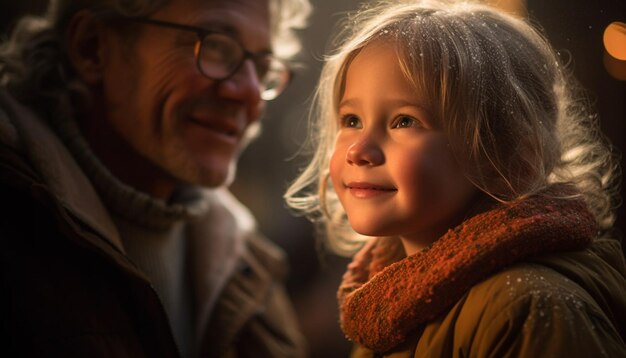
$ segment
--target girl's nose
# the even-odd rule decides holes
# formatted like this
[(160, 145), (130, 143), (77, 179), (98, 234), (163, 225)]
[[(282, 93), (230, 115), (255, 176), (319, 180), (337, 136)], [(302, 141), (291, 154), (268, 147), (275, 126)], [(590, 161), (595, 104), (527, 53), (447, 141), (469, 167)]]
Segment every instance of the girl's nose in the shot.
[(361, 138), (349, 147), (347, 152), (346, 159), (347, 163), (351, 165), (362, 166), (376, 166), (384, 163), (384, 155), (381, 149), (377, 144), (366, 138)]

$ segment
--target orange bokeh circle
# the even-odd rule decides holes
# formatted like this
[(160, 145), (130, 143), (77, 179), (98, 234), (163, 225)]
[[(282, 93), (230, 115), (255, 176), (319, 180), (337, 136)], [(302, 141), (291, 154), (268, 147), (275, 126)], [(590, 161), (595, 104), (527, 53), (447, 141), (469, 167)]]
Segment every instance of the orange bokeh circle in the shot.
[(617, 59), (622, 61), (626, 60), (626, 23), (616, 21), (608, 25), (604, 31), (603, 40), (606, 51), (613, 57)]

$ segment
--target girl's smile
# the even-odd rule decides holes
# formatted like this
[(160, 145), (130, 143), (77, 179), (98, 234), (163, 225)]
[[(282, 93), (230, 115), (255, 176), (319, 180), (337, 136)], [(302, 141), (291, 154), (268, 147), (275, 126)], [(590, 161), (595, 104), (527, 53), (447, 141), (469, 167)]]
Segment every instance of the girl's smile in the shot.
[(366, 182), (350, 182), (344, 185), (350, 192), (355, 198), (364, 199), (379, 197), (384, 195), (395, 194), (398, 190), (394, 187), (383, 185), (374, 184)]

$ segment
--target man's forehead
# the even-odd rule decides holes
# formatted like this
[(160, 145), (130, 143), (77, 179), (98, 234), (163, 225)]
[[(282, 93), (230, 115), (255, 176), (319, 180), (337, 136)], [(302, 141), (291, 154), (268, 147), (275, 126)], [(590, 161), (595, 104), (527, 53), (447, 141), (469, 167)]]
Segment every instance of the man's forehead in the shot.
[(250, 46), (263, 48), (269, 46), (270, 28), (269, 9), (268, 0), (172, 0), (159, 15), (165, 17), (170, 21), (178, 22), (227, 33), (237, 38), (244, 44), (248, 42)]
[(168, 3), (173, 4), (178, 3), (184, 6), (187, 6), (198, 9), (204, 9), (202, 8), (220, 10), (218, 9), (236, 11), (244, 14), (256, 16), (269, 19), (269, 0), (172, 0)]

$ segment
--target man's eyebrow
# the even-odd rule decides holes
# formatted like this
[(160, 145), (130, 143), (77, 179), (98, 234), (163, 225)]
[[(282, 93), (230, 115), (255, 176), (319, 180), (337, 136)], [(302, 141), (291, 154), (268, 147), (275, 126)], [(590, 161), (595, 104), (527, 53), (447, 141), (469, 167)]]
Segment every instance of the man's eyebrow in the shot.
[(206, 21), (195, 24), (193, 26), (207, 30), (213, 32), (213, 31), (223, 33), (239, 39), (240, 32), (237, 27), (227, 22), (216, 20)]

